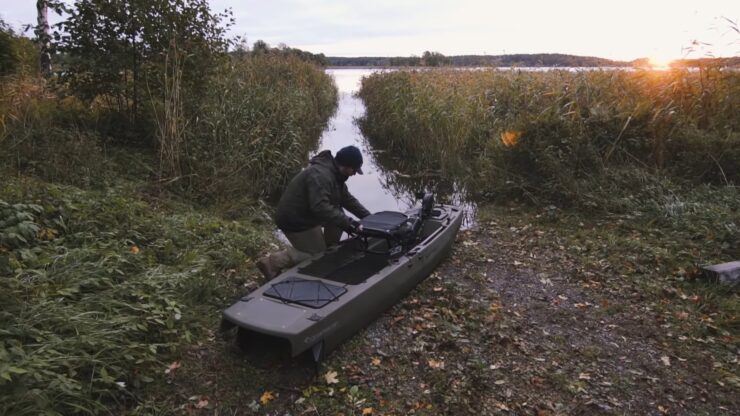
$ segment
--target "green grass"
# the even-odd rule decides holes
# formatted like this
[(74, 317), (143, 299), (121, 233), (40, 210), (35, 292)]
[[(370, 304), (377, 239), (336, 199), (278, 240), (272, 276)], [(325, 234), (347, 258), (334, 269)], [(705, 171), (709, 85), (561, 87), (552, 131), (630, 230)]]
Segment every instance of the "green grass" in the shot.
[(204, 336), (212, 329), (222, 306), (233, 298), (246, 280), (252, 259), (265, 244), (270, 232), (250, 219), (230, 220), (174, 202), (172, 210), (144, 200), (131, 184), (122, 182), (117, 186), (101, 191), (81, 190), (70, 186), (52, 185), (32, 179), (12, 180), (2, 186), (0, 197), (5, 203), (1, 208), (0, 277), (3, 281), (0, 341), (0, 414), (95, 414), (112, 412), (136, 402), (179, 349)]

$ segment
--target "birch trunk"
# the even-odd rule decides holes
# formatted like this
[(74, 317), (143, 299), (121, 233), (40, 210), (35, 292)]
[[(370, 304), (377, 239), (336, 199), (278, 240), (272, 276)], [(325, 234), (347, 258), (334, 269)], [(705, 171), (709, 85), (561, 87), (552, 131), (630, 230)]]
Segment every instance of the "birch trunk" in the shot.
[(40, 71), (43, 77), (47, 77), (51, 75), (51, 70), (50, 41), (48, 17), (48, 5), (46, 0), (37, 0), (37, 24), (36, 33), (40, 48)]

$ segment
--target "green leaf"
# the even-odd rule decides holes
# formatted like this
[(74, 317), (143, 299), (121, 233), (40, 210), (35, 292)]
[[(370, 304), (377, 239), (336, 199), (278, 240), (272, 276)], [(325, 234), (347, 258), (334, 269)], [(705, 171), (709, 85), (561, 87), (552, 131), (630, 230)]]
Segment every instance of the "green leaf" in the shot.
[(28, 373), (28, 371), (24, 369), (18, 367), (10, 366), (7, 371), (12, 374), (24, 374)]

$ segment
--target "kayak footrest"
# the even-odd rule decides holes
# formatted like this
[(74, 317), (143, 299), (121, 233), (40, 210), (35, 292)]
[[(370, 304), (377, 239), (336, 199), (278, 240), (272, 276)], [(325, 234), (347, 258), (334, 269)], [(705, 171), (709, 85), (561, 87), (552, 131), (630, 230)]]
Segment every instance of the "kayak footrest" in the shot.
[(297, 304), (312, 308), (320, 308), (331, 302), (335, 301), (342, 295), (347, 292), (346, 288), (340, 286), (329, 284), (319, 280), (312, 280), (291, 276), (271, 285), (271, 287), (264, 292), (264, 296), (280, 300), (284, 302)]

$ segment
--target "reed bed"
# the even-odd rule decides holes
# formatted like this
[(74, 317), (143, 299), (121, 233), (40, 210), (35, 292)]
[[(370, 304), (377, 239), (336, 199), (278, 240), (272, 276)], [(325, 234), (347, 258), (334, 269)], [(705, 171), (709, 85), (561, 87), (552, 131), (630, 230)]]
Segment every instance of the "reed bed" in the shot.
[(309, 151), (316, 146), (323, 130), (337, 106), (337, 90), (331, 78), (322, 69), (295, 57), (263, 54), (234, 62), (215, 79), (208, 95), (204, 100), (188, 151), (188, 162), (194, 188), (199, 195), (210, 197), (229, 198), (234, 195), (265, 196), (280, 190), (289, 178), (304, 165)]
[[(591, 205), (617, 188), (630, 188), (641, 182), (667, 177), (679, 181), (724, 185), (737, 183), (740, 176), (740, 79), (740, 73), (714, 68), (705, 68), (699, 71), (568, 71), (528, 72), (516, 70), (464, 70), (399, 71), (373, 74), (363, 80), (360, 95), (367, 107), (367, 114), (360, 122), (361, 128), (372, 144), (447, 174), (466, 174), (468, 183), (480, 199), (521, 196), (537, 203)], [(598, 195), (591, 192), (595, 187), (608, 190)]]

